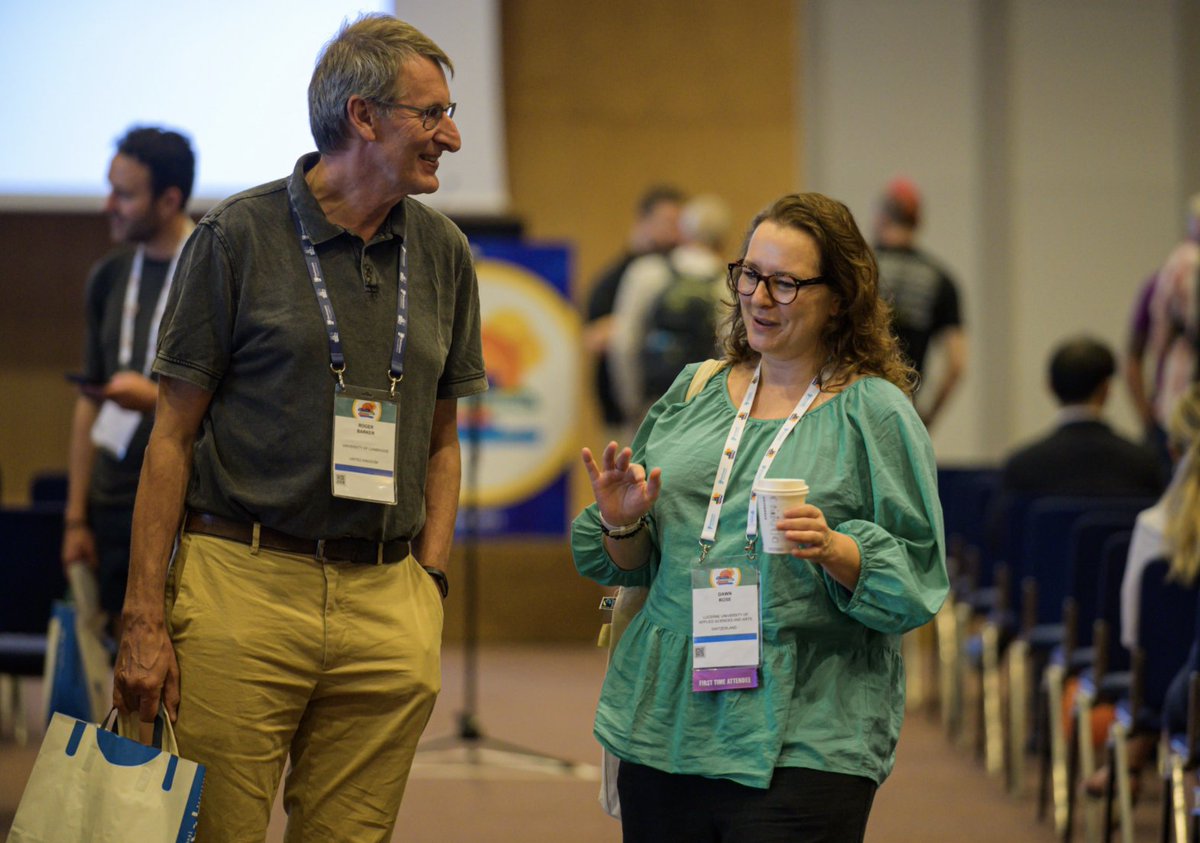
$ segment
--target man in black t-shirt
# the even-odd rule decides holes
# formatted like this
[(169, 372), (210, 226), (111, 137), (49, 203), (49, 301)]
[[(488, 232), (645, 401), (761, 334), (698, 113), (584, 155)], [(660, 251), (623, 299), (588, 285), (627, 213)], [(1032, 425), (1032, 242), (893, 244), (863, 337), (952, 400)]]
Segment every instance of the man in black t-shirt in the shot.
[(945, 351), (945, 369), (932, 398), (918, 403), (923, 420), (930, 426), (962, 378), (966, 361), (966, 342), (956, 284), (947, 272), (927, 254), (916, 248), (916, 233), (920, 223), (920, 196), (911, 181), (899, 178), (890, 182), (882, 198), (876, 220), (876, 253), (879, 266), (880, 290), (893, 309), (893, 328), (905, 352), (916, 369), (924, 376), (928, 349), (935, 338), (940, 341)]
[(80, 393), (74, 409), (68, 460), (68, 490), (62, 550), (64, 569), (78, 562), (96, 569), (102, 609), (108, 614), (117, 633), (127, 579), (133, 504), (157, 398), (157, 385), (149, 370), (174, 263), (193, 225), (185, 210), (194, 180), (195, 158), (188, 139), (176, 132), (147, 127), (131, 129), (119, 142), (107, 176), (112, 188), (104, 206), (112, 240), (120, 245), (94, 266), (86, 286), (86, 336)]

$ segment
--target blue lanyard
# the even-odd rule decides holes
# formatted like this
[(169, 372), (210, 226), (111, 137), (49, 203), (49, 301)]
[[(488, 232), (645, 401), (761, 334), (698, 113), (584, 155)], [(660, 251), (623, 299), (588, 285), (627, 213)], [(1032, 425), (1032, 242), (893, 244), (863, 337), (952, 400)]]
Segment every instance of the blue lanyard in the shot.
[[(318, 256), (300, 214), (293, 204), (292, 211), (299, 231), (302, 249), (312, 284), (327, 330), (330, 354), (330, 368), (337, 377), (339, 386), (345, 388), (343, 374), (346, 368), (345, 358), (342, 350), (338, 324), (323, 276)], [(393, 343), (389, 370), (390, 394), (395, 397), (396, 388), (403, 378), (408, 323), (407, 280), (407, 249), (406, 238), (402, 238), (400, 262), (398, 274), (396, 327), (395, 339)]]

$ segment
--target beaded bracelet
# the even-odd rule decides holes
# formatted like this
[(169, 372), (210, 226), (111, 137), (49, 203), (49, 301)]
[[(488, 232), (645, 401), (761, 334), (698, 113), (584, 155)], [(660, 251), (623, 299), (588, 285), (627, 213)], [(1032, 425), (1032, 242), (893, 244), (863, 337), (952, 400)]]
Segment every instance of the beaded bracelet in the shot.
[(601, 515), (600, 521), (600, 525), (602, 533), (611, 539), (616, 540), (624, 539), (634, 535), (642, 530), (645, 526), (648, 518), (644, 515), (638, 518), (635, 522), (625, 525), (617, 526), (609, 524)]

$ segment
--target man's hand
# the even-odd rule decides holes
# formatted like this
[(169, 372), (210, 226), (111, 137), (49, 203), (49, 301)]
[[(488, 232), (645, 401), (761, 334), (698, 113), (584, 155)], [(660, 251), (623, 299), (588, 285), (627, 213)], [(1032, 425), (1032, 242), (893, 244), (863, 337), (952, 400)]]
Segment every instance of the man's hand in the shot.
[(98, 566), (98, 558), (94, 534), (90, 526), (81, 521), (74, 521), (67, 524), (64, 528), (63, 539), (61, 549), (61, 558), (64, 574), (68, 572), (69, 567), (73, 564), (84, 564), (94, 569)]
[(143, 723), (154, 721), (161, 703), (165, 707), (170, 720), (175, 723), (180, 698), (179, 669), (174, 650), (162, 619), (126, 610), (124, 617), (124, 629), (115, 667), (113, 697), (114, 706), (124, 715), (135, 711)]
[(144, 413), (153, 413), (157, 402), (158, 388), (155, 382), (135, 371), (128, 370), (115, 373), (102, 392), (103, 397), (124, 408)]

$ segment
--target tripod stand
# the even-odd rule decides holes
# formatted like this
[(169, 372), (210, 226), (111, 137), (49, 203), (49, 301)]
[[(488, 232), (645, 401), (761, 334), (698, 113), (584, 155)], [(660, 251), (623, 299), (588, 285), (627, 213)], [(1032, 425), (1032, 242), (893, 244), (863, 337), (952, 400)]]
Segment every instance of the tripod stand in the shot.
[(464, 608), (463, 668), (464, 707), (458, 716), (457, 733), (422, 742), (418, 747), (417, 761), (422, 767), (434, 766), (453, 769), (467, 767), (478, 777), (489, 767), (598, 781), (598, 767), (544, 754), (509, 742), (485, 736), (477, 714), (478, 694), (478, 613), (479, 521), (478, 492), (480, 452), (480, 433), (479, 428), (481, 395), (468, 397), (465, 486), (467, 503), (463, 508), (463, 539), (464, 561), (463, 592)]

